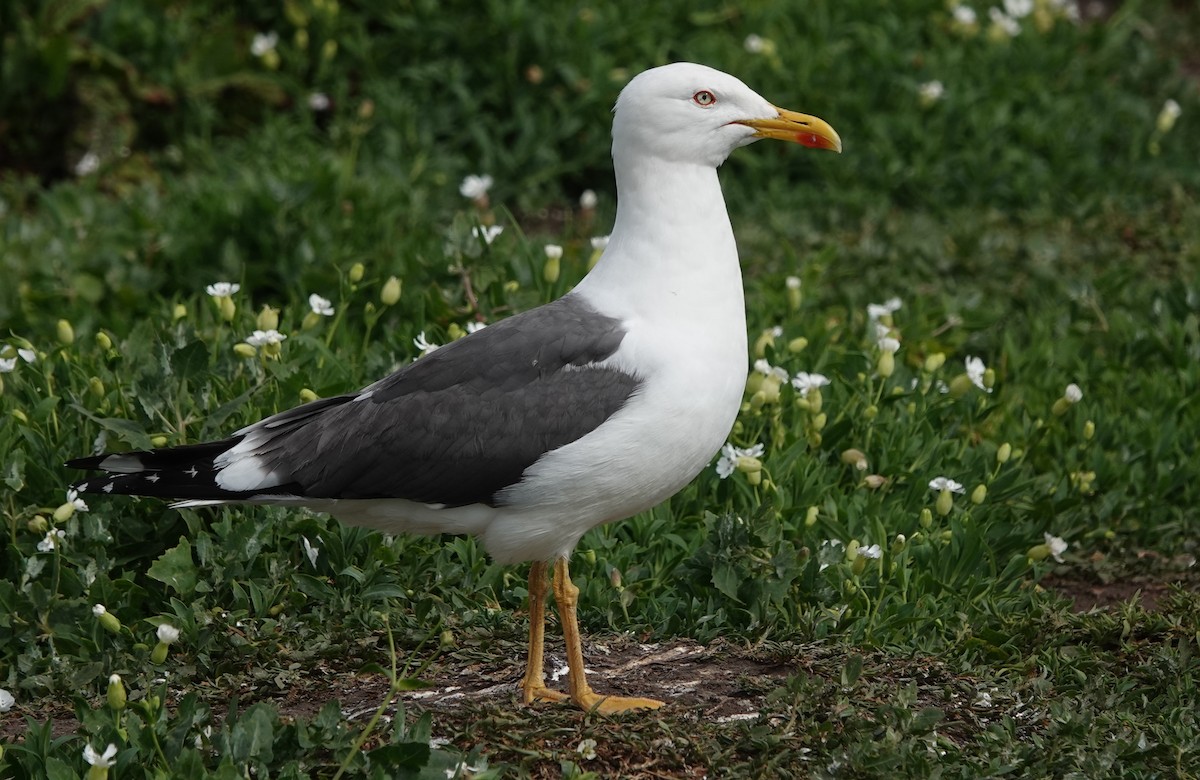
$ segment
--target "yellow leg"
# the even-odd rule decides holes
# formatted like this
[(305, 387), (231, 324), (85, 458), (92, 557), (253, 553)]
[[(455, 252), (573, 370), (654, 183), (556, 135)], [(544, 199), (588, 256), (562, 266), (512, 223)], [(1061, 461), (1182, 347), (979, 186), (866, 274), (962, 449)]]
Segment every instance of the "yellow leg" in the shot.
[(569, 671), (569, 698), (583, 709), (609, 713), (621, 712), (633, 709), (655, 709), (662, 706), (663, 702), (647, 698), (608, 696), (596, 694), (587, 683), (581, 641), (576, 612), (579, 590), (570, 580), (567, 561), (564, 557), (555, 563), (554, 591), (564, 635)]
[(543, 561), (536, 561), (531, 566), (529, 577), (529, 615), (530, 625), (527, 668), (526, 673), (521, 685), (524, 703), (528, 704), (536, 700), (553, 701), (562, 701), (568, 698), (566, 694), (547, 688), (545, 684), (544, 658), (545, 600), (549, 585), (546, 572), (547, 564)]

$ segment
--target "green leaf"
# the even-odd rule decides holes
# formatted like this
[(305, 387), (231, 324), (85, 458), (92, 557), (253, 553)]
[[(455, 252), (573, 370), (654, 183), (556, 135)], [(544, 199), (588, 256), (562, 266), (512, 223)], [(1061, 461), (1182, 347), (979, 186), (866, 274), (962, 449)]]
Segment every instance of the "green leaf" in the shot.
[(191, 546), (187, 539), (181, 539), (178, 545), (162, 554), (147, 570), (148, 576), (173, 588), (181, 596), (187, 597), (195, 591), (198, 575), (192, 556)]
[(22, 449), (16, 449), (10, 452), (4, 472), (4, 482), (12, 491), (19, 491), (24, 487), (25, 481), (25, 451)]
[(153, 448), (149, 436), (139, 424), (130, 420), (118, 418), (106, 418), (100, 417), (78, 404), (71, 404), (71, 408), (99, 425), (106, 430), (117, 435), (134, 449), (144, 450)]
[(396, 770), (419, 770), (428, 762), (430, 755), (430, 749), (428, 743), (410, 742), (404, 742), (395, 744), (389, 744), (368, 752), (367, 756), (371, 761), (373, 768), (377, 765), (381, 768)]
[(738, 590), (741, 578), (739, 577), (738, 572), (731, 564), (717, 563), (714, 568), (712, 574), (712, 583), (721, 593), (739, 603)]
[(207, 369), (209, 359), (208, 348), (206, 344), (199, 340), (195, 340), (175, 351), (170, 355), (170, 366), (172, 371), (178, 378), (185, 379), (195, 377)]
[(238, 720), (232, 729), (231, 740), (231, 751), (235, 760), (242, 764), (253, 758), (268, 764), (273, 758), (273, 746), (274, 728), (277, 718), (270, 705), (258, 704), (251, 707)]
[(857, 681), (861, 674), (863, 663), (863, 657), (858, 654), (852, 654), (848, 658), (842, 670), (841, 677), (841, 684), (846, 687), (853, 686)]

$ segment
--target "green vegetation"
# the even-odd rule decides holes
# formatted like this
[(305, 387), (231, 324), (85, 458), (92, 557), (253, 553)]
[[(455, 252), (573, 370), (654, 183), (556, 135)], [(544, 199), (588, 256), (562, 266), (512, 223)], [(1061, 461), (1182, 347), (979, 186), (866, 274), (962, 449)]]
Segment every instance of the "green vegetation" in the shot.
[[(83, 747), (117, 746), (112, 777), (371, 776), (375, 777), (624, 776), (1195, 776), (1200, 754), (1196, 707), (1200, 613), (1196, 592), (1200, 362), (1200, 95), (1176, 60), (1200, 49), (1200, 16), (1163, 0), (1123, 3), (1111, 17), (1072, 23), (1042, 0), (1010, 39), (976, 2), (977, 25), (963, 25), (941, 0), (651, 5), (411, 2), (362, 7), (312, 0), (233, 10), (220, 4), (34, 0), (0, 6), (0, 279), (0, 684), (17, 702), (0, 716), (0, 778), (63, 778), (87, 771)], [(699, 692), (620, 690), (678, 700), (659, 713), (608, 718), (496, 695), (425, 707), (419, 680), (518, 679), (526, 572), (491, 565), (472, 539), (390, 538), (284, 509), (170, 510), (155, 500), (93, 499), (85, 512), (64, 495), (72, 455), (209, 439), (306, 399), (358, 388), (418, 355), (414, 338), (437, 342), (561, 295), (583, 274), (615, 207), (608, 153), (609, 110), (622, 84), (640, 69), (682, 58), (732, 71), (773, 102), (827, 118), (846, 142), (840, 157), (765, 143), (736, 153), (721, 174), (743, 257), (755, 358), (732, 445), (750, 451), (647, 514), (588, 534), (572, 564), (591, 644), (705, 642), (708, 664), (728, 668), (729, 699), (750, 701), (757, 718), (718, 719)], [(360, 718), (334, 704), (289, 710), (282, 696), (361, 669), (374, 687)], [(1058, 595), (1116, 583), (1155, 590), (1160, 598), (1079, 614)], [(464, 176), (488, 172), (496, 179), (486, 204), (458, 194)], [(805, 393), (769, 369), (824, 374), (830, 383)], [(546, 273), (544, 243), (563, 245), (561, 274)], [(281, 344), (246, 345), (253, 330), (286, 333)], [(665, 663), (640, 671), (639, 683), (677, 673)], [(489, 223), (505, 229), (489, 244), (471, 230)], [(600, 194), (595, 210), (576, 205), (585, 188)], [(961, 483), (962, 493), (929, 487), (939, 476)], [(332, 315), (315, 313), (309, 295), (329, 298)], [(205, 292), (221, 280), (241, 286), (229, 296)], [(895, 296), (901, 307), (867, 313)]]

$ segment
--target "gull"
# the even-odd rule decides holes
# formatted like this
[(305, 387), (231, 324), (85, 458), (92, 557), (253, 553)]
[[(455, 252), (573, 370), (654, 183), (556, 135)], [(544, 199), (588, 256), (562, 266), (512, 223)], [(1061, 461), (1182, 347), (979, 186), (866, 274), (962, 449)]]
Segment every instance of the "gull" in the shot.
[[(74, 459), (67, 466), (102, 472), (73, 485), (81, 493), (130, 494), (176, 499), (175, 508), (242, 503), (297, 506), (331, 514), (345, 523), (397, 533), (474, 535), (500, 565), (530, 561), (528, 666), (519, 686), (524, 702), (569, 700), (579, 707), (608, 713), (660, 707), (661, 700), (594, 693), (587, 681), (577, 615), (578, 588), (570, 581), (568, 558), (585, 531), (627, 518), (663, 502), (693, 480), (725, 442), (740, 407), (748, 361), (743, 288), (736, 244), (716, 170), (734, 150), (766, 137), (841, 152), (841, 140), (820, 118), (776, 107), (731, 75), (694, 63), (673, 63), (641, 72), (621, 92), (614, 108), (612, 153), (618, 196), (617, 215), (607, 247), (597, 264), (571, 292), (556, 301), (507, 318), (436, 350), (358, 392), (316, 400), (249, 425), (218, 441)], [(570, 672), (566, 692), (547, 687), (544, 669), (544, 627), (550, 568)]]

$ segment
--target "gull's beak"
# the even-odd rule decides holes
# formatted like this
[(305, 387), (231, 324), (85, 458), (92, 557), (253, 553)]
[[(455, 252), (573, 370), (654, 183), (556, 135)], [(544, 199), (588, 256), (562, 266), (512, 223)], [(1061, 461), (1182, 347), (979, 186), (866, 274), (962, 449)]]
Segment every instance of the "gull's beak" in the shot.
[(837, 133), (830, 125), (820, 118), (784, 109), (776, 108), (779, 116), (770, 118), (741, 120), (735, 122), (756, 130), (755, 137), (776, 139), (798, 143), (806, 147), (829, 150), (840, 153), (842, 149), (841, 139)]

